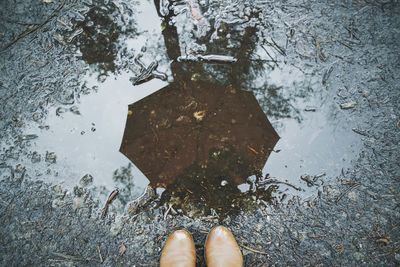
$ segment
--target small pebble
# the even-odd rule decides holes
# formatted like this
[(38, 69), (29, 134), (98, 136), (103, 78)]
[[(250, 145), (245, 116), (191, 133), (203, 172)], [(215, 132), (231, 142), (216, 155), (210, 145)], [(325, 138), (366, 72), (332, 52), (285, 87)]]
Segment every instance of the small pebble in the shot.
[(350, 109), (354, 108), (357, 104), (356, 102), (352, 101), (350, 102), (340, 104), (340, 108), (346, 110), (346, 109)]

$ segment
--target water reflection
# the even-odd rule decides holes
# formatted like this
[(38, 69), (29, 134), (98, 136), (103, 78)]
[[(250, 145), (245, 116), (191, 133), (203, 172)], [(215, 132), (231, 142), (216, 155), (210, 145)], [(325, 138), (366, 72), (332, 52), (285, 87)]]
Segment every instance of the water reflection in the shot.
[[(188, 192), (193, 200), (201, 199), (209, 205), (218, 205), (219, 201), (213, 201), (217, 198), (226, 201), (234, 199), (228, 193), (239, 195), (240, 191), (236, 186), (247, 181), (247, 177), (260, 174), (261, 170), (279, 138), (277, 134), (265, 116), (252, 93), (236, 89), (232, 86), (224, 87), (218, 86), (209, 82), (195, 82), (188, 80), (174, 82), (153, 94), (129, 106), (127, 121), (124, 136), (120, 150), (147, 176), (152, 187), (164, 187), (168, 189), (163, 194), (174, 195), (179, 191), (181, 195)], [(232, 203), (223, 203), (230, 208)]]
[(95, 64), (103, 72), (115, 72), (118, 68), (118, 54), (122, 52), (124, 46), (118, 41), (122, 35), (124, 38), (136, 36), (137, 31), (135, 17), (130, 10), (128, 17), (123, 15), (124, 9), (128, 9), (124, 5), (118, 6), (113, 1), (103, 0), (96, 0), (87, 6), (88, 10), (85, 14), (84, 19), (76, 21), (75, 30), (70, 33), (69, 40), (79, 48), (83, 60), (89, 64)]
[[(263, 170), (263, 178), (268, 172), (276, 180), (287, 182), (311, 194), (315, 193), (315, 188), (309, 188), (300, 176), (305, 174), (318, 175), (325, 173), (327, 178), (331, 179), (350, 164), (350, 160), (357, 156), (358, 140), (349, 128), (344, 115), (337, 112), (333, 101), (334, 93), (326, 90), (321, 86), (320, 79), (307, 74), (291, 63), (285, 63), (281, 55), (258, 35), (264, 30), (249, 24), (244, 25), (215, 20), (204, 12), (203, 17), (209, 20), (209, 29), (203, 28), (200, 35), (197, 27), (185, 28), (189, 20), (184, 13), (171, 17), (174, 23), (160, 22), (154, 6), (147, 2), (140, 2), (138, 16), (131, 16), (131, 20), (136, 20), (137, 35), (125, 34), (126, 15), (120, 16), (114, 4), (122, 11), (119, 1), (105, 1), (97, 7), (89, 5), (88, 11), (93, 10), (72, 33), (79, 33), (72, 39), (82, 54), (91, 52), (89, 47), (96, 46), (96, 39), (111, 43), (101, 43), (92, 60), (83, 58), (86, 62), (99, 67), (90, 69), (87, 75), (79, 77), (84, 85), (74, 89), (76, 94), (66, 94), (66, 101), (60, 101), (63, 113), (56, 107), (49, 109), (47, 119), (27, 129), (26, 134), (36, 134), (38, 138), (26, 141), (29, 159), (25, 162), (14, 160), (6, 156), (14, 167), (18, 162), (31, 167), (38, 178), (58, 181), (62, 177), (68, 186), (73, 186), (85, 174), (93, 175), (93, 184), (105, 186), (109, 192), (116, 186), (129, 187), (113, 180), (114, 172), (129, 165), (130, 161), (118, 151), (123, 134), (128, 105), (166, 86), (165, 82), (154, 79), (138, 86), (132, 86), (131, 78), (138, 76), (131, 60), (142, 52), (146, 67), (157, 59), (160, 69), (166, 70), (171, 69), (169, 78), (176, 83), (187, 80), (187, 84), (211, 83), (217, 87), (231, 86), (253, 92), (262, 108), (281, 138), (275, 146), (276, 152), (271, 153)], [(210, 53), (229, 55), (238, 59), (237, 64), (206, 64), (199, 62), (180, 62), (176, 59), (180, 56)], [(126, 180), (140, 191), (148, 183), (147, 178), (133, 165)], [(221, 192), (226, 191), (225, 196), (234, 206), (240, 194), (236, 187), (222, 186), (220, 182), (207, 182)], [(173, 204), (176, 198), (185, 204), (189, 195), (179, 188), (173, 188), (162, 196)], [(194, 165), (176, 179), (191, 176), (208, 177), (209, 171)], [(111, 17), (113, 21), (106, 25), (101, 22), (95, 27), (96, 15), (106, 22)], [(214, 195), (207, 195), (205, 190), (200, 193), (212, 202), (218, 203)], [(54, 164), (44, 159), (53, 152), (57, 158)], [(210, 159), (210, 168), (215, 170), (221, 161)], [(96, 79), (96, 75), (108, 73), (103, 79)], [(90, 30), (97, 28), (100, 32), (93, 35)], [(305, 111), (306, 106), (312, 106), (314, 111)], [(196, 184), (187, 181), (189, 190)], [(286, 190), (285, 184), (280, 184), (280, 190)], [(76, 31), (86, 27), (87, 33)], [(248, 16), (259, 16), (255, 11)], [(194, 199), (202, 204), (203, 198)], [(280, 45), (286, 40), (276, 40)], [(107, 29), (113, 36), (107, 37)], [(248, 185), (255, 189), (254, 182)], [(134, 194), (126, 192), (126, 196)], [(147, 49), (141, 49), (145, 44)], [(313, 70), (310, 65), (307, 70)], [(186, 179), (179, 184), (185, 184)]]
[(133, 175), (132, 174), (132, 164), (128, 164), (126, 167), (122, 167), (114, 171), (113, 176), (113, 180), (115, 184), (119, 190), (119, 196), (118, 198), (120, 201), (124, 206), (134, 198), (135, 198), (137, 192), (135, 192), (135, 186), (136, 186)]

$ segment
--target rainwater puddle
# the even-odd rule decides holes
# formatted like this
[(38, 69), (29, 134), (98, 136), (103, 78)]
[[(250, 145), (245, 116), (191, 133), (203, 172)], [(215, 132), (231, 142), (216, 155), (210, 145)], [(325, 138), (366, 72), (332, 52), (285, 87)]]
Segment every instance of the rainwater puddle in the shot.
[[(114, 172), (121, 168), (130, 168), (132, 174), (135, 178), (134, 184), (143, 190), (148, 184), (145, 178), (126, 157), (119, 152), (119, 148), (123, 135), (128, 105), (140, 99), (165, 85), (165, 82), (157, 80), (150, 81), (146, 86), (138, 86), (134, 88), (129, 80), (129, 74), (111, 77), (102, 83), (98, 83), (96, 78), (88, 77), (86, 85), (90, 87), (97, 86), (96, 92), (81, 98), (79, 105), (70, 107), (59, 107), (51, 109), (45, 123), (50, 129), (40, 129), (34, 126), (28, 131), (39, 136), (34, 142), (32, 148), (39, 154), (46, 155), (46, 151), (54, 152), (57, 157), (57, 162), (50, 168), (61, 173), (64, 163), (69, 167), (71, 177), (81, 178), (87, 173), (93, 176), (96, 185), (114, 188), (116, 183), (112, 178)], [(74, 179), (62, 181), (66, 186), (73, 187), (80, 180)]]
[[(296, 66), (285, 61), (278, 48), (265, 47), (265, 43), (253, 41), (260, 29), (247, 21), (246, 27), (239, 21), (229, 23), (222, 18), (216, 20), (217, 28), (210, 29), (213, 24), (205, 12), (204, 18), (196, 7), (190, 6), (175, 17), (166, 17), (163, 25), (152, 3), (141, 2), (135, 15), (137, 35), (122, 36), (120, 27), (113, 26), (115, 37), (103, 39), (112, 43), (101, 46), (104, 50), (96, 50), (97, 58), (89, 57), (93, 43), (83, 41), (85, 37), (77, 37), (77, 46), (84, 44), (78, 52), (86, 62), (98, 66), (90, 69), (85, 76), (80, 78), (82, 84), (91, 89), (89, 94), (80, 97), (73, 105), (64, 105), (51, 107), (41, 129), (34, 122), (24, 131), (38, 137), (30, 141), (28, 161), (21, 163), (33, 170), (37, 178), (57, 183), (61, 183), (70, 188), (78, 184), (82, 177), (93, 177), (94, 190), (103, 191), (103, 198), (116, 187), (134, 187), (127, 197), (136, 198), (153, 179), (155, 187), (167, 187), (160, 198), (169, 205), (188, 213), (198, 203), (207, 207), (208, 212), (227, 213), (233, 210), (244, 209), (248, 203), (265, 204), (273, 199), (282, 200), (286, 197), (299, 196), (303, 199), (314, 197), (324, 184), (331, 182), (357, 157), (360, 145), (359, 137), (352, 131), (346, 116), (334, 101), (335, 93), (326, 89), (312, 67)], [(151, 161), (144, 157), (138, 167), (119, 151), (123, 140), (127, 118), (143, 111), (149, 124), (143, 121), (131, 125), (133, 130), (143, 130), (143, 135), (148, 137), (134, 143), (135, 149), (142, 149), (142, 154), (156, 154)], [(246, 112), (252, 115), (260, 104), (265, 121), (269, 121), (279, 138), (265, 145), (250, 145), (253, 139), (249, 139), (256, 131), (239, 118)], [(241, 110), (229, 107), (227, 96), (218, 96), (217, 92), (231, 88), (236, 93), (242, 90), (253, 93), (258, 102)], [(158, 100), (163, 115), (183, 104), (192, 96), (193, 110), (166, 118), (152, 121), (151, 113), (156, 117)], [(191, 55), (206, 54), (216, 54), (225, 56), (216, 59), (220, 64), (205, 62), (178, 60), (172, 57), (183, 53)], [(181, 95), (162, 96), (151, 103), (154, 107), (150, 109), (143, 102), (150, 95), (159, 94), (169, 84), (174, 84), (175, 90), (187, 90)], [(168, 129), (187, 119), (193, 122), (178, 134), (182, 141), (168, 139), (168, 131), (161, 132), (162, 128)], [(205, 126), (205, 120), (222, 113), (220, 125)], [(197, 21), (193, 27), (183, 28), (184, 21), (192, 19), (188, 14), (198, 14)], [(148, 179), (149, 171), (169, 165), (169, 170)], [(127, 64), (116, 49), (120, 46), (132, 54)], [(84, 20), (87, 26), (85, 34), (89, 34), (93, 23), (106, 27), (99, 20)], [(264, 161), (255, 165), (242, 154), (251, 154), (253, 158)], [(224, 62), (229, 56), (238, 59), (236, 63)], [(227, 139), (236, 141), (235, 146), (224, 145)], [(205, 91), (215, 87), (215, 98)], [(248, 19), (258, 10), (246, 10)], [(131, 103), (137, 103), (134, 111), (127, 109)], [(234, 131), (228, 127), (240, 121)], [(98, 54), (111, 53), (112, 57), (102, 57)], [(187, 137), (196, 135), (196, 144)], [(265, 141), (272, 135), (260, 134)], [(229, 111), (240, 113), (229, 117)], [(203, 38), (211, 38), (211, 42), (205, 42)], [(271, 53), (276, 60), (270, 61)], [(213, 101), (218, 104), (211, 109)], [(258, 20), (267, 20), (257, 15)], [(137, 57), (140, 52), (144, 58)], [(158, 11), (162, 15), (165, 10)]]

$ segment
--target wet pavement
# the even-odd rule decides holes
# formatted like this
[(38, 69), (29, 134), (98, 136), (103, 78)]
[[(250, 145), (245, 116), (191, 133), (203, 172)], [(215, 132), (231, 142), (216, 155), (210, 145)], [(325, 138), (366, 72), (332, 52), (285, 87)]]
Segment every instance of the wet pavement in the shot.
[[(203, 266), (202, 245), (209, 227), (219, 223), (229, 226), (236, 235), (245, 255), (246, 266), (288, 265), (397, 265), (400, 261), (399, 232), (399, 164), (400, 118), (399, 57), (400, 5), (396, 2), (370, 2), (359, 1), (322, 4), (296, 1), (281, 3), (265, 1), (222, 3), (215, 1), (177, 1), (168, 7), (168, 2), (84, 1), (55, 1), (22, 2), (4, 1), (0, 10), (0, 138), (0, 221), (3, 226), (0, 232), (1, 263), (5, 265), (55, 265), (156, 266), (163, 242), (173, 229), (185, 227), (193, 232), (199, 254), (198, 266)], [(229, 154), (230, 161), (223, 160), (226, 170), (218, 169), (222, 161), (209, 159), (209, 170), (193, 165), (180, 175), (173, 174), (177, 181), (165, 191), (160, 190), (132, 212), (127, 211), (130, 202), (142, 194), (151, 178), (119, 151), (123, 138), (129, 105), (161, 91), (169, 84), (183, 84), (183, 80), (195, 84), (237, 88), (253, 93), (266, 117), (280, 137), (260, 172), (248, 178), (242, 172), (240, 186), (226, 186), (225, 182), (240, 172), (238, 158)], [(120, 192), (110, 204), (105, 219), (100, 215), (107, 198), (116, 187)], [(202, 201), (210, 189), (215, 193)], [(250, 147), (247, 152), (258, 153), (258, 149)]]

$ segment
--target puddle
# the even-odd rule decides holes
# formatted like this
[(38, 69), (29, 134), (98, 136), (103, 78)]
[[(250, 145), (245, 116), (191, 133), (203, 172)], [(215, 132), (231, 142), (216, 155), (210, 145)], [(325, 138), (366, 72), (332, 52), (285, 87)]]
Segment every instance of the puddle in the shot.
[[(176, 16), (168, 16), (161, 0), (159, 11), (150, 2), (141, 2), (127, 20), (122, 10), (127, 9), (121, 2), (105, 4), (87, 8), (86, 16), (75, 22), (75, 28), (67, 33), (78, 54), (90, 67), (85, 76), (80, 77), (81, 88), (87, 88), (86, 93), (72, 96), (68, 104), (68, 94), (63, 105), (58, 105), (50, 108), (46, 119), (39, 129), (37, 123), (32, 123), (24, 132), (36, 137), (31, 140), (25, 140), (29, 154), (23, 165), (34, 170), (36, 178), (62, 184), (71, 188), (80, 182), (81, 177), (93, 177), (94, 189), (103, 193), (103, 200), (116, 186), (125, 190), (125, 202), (139, 195), (149, 182), (144, 173), (119, 151), (123, 138), (129, 105), (138, 101), (172, 83), (201, 84), (205, 87), (216, 84), (221, 87), (233, 86), (253, 93), (265, 115), (280, 138), (274, 142), (260, 167), (261, 172), (220, 172), (227, 169), (236, 170), (225, 161), (209, 159), (210, 168), (202, 168), (192, 160), (178, 172), (169, 173), (178, 183), (166, 183), (167, 189), (162, 195), (162, 200), (177, 209), (192, 210), (194, 202), (206, 206), (209, 212), (226, 213), (246, 207), (246, 201), (258, 205), (274, 198), (281, 200), (286, 196), (300, 196), (304, 199), (315, 196), (323, 184), (332, 181), (342, 170), (351, 166), (351, 160), (358, 156), (360, 141), (357, 135), (353, 133), (345, 116), (333, 100), (336, 95), (325, 87), (312, 68), (302, 65), (298, 66), (285, 62), (284, 40), (271, 40), (259, 37), (268, 19), (261, 16), (260, 9), (225, 5), (220, 16), (210, 19), (218, 8), (212, 2), (207, 12), (203, 4), (199, 7), (175, 3), (173, 7)], [(176, 157), (175, 167), (185, 161), (185, 156)], [(227, 157), (238, 163), (236, 151)], [(213, 152), (225, 155), (223, 151), (204, 151), (207, 156)], [(258, 149), (251, 147), (254, 154), (259, 154)], [(165, 15), (165, 21), (161, 22), (159, 15)], [(189, 131), (181, 134), (189, 135), (194, 132)], [(165, 104), (166, 100), (160, 100), (160, 105)], [(194, 24), (186, 23), (191, 18)]]
[[(115, 183), (111, 178), (115, 170), (130, 165), (130, 161), (118, 151), (122, 138), (129, 104), (138, 100), (162, 87), (165, 83), (155, 79), (145, 86), (138, 86), (134, 88), (129, 80), (130, 74), (122, 74), (116, 78), (112, 77), (99, 84), (96, 77), (87, 77), (86, 82), (87, 87), (97, 86), (97, 91), (81, 98), (77, 109), (72, 112), (69, 107), (59, 107), (51, 109), (45, 124), (50, 128), (40, 129), (34, 126), (28, 131), (39, 136), (33, 143), (32, 149), (45, 158), (46, 151), (54, 152), (57, 157), (56, 164), (52, 165), (51, 169), (60, 171), (65, 162), (71, 171), (71, 176), (80, 178), (86, 174), (92, 175), (97, 185), (113, 188)], [(134, 184), (143, 189), (148, 185), (140, 171), (132, 165), (132, 175), (136, 178)], [(66, 186), (73, 187), (77, 182), (77, 178), (63, 181)]]

